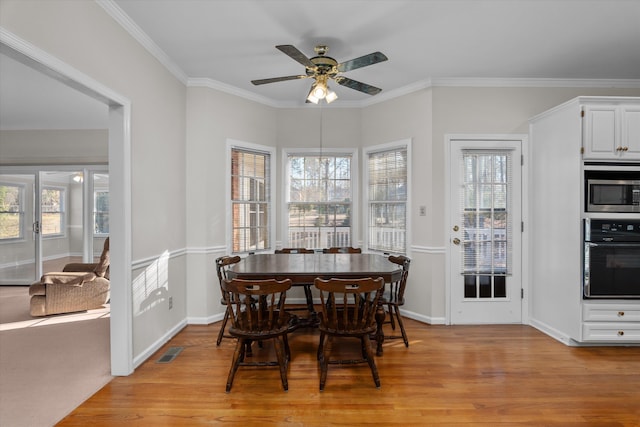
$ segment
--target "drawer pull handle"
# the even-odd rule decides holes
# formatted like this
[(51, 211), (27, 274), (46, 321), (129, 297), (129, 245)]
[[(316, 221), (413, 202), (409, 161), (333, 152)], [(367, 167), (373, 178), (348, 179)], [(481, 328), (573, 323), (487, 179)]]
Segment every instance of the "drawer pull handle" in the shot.
[(619, 311), (618, 314), (619, 317), (623, 317), (625, 314), (625, 312), (623, 311)]
[(624, 335), (624, 331), (618, 331), (617, 335), (619, 336), (623, 336)]

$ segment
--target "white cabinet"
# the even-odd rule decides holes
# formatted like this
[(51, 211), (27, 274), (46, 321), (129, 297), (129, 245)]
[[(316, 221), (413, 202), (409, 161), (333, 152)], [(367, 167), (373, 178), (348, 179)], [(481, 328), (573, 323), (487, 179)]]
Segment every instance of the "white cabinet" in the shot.
[(636, 104), (626, 105), (602, 104), (584, 104), (584, 118), (583, 122), (584, 130), (584, 152), (583, 159), (588, 160), (614, 160), (618, 161), (635, 160), (640, 160), (640, 105)]
[(594, 344), (611, 345), (640, 345), (640, 300), (586, 300), (582, 298), (583, 260), (582, 220), (585, 216), (584, 205), (584, 167), (590, 160), (601, 165), (640, 160), (640, 97), (578, 97), (530, 119), (529, 208), (530, 225), (529, 244), (530, 324), (568, 345)]
[(583, 303), (582, 336), (582, 342), (603, 343), (636, 343), (640, 341), (640, 302), (593, 301)]

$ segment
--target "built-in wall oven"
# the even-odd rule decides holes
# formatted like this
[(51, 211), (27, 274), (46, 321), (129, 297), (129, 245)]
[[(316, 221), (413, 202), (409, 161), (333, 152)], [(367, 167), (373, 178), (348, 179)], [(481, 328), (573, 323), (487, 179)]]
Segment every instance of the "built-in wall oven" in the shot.
[(640, 299), (640, 219), (622, 219), (610, 218), (606, 219), (586, 218), (584, 222), (584, 298), (592, 298), (611, 299), (615, 298), (628, 299)]

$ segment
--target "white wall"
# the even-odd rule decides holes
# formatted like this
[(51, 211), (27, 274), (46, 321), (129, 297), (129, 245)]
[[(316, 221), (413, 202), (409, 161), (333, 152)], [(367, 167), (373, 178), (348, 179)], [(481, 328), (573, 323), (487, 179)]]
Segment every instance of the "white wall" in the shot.
[(224, 310), (220, 305), (220, 291), (214, 263), (216, 257), (227, 254), (226, 241), (226, 194), (225, 187), (227, 170), (226, 141), (230, 139), (272, 147), (276, 145), (276, 111), (272, 108), (205, 87), (192, 87), (188, 89), (187, 106), (187, 157), (186, 180), (187, 244), (190, 249), (187, 266), (188, 300), (188, 316), (191, 323), (208, 323), (218, 319)]

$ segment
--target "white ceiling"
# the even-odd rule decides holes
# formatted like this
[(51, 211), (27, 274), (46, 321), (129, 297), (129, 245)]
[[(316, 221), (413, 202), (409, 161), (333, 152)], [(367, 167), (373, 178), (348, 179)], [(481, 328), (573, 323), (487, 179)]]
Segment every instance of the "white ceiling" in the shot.
[[(100, 4), (139, 40), (180, 79), (190, 85), (203, 85), (223, 90), (275, 106), (303, 106), (311, 82), (306, 79), (254, 86), (250, 80), (304, 74), (304, 67), (275, 48), (279, 44), (293, 44), (309, 57), (314, 56), (313, 47), (321, 43), (330, 46), (328, 55), (340, 62), (377, 51), (385, 53), (388, 61), (348, 72), (347, 77), (382, 88), (382, 92), (374, 97), (333, 84), (340, 98), (331, 106), (362, 106), (434, 84), (497, 84), (615, 86), (640, 87), (640, 0), (243, 0), (102, 0)], [(2, 98), (13, 77), (3, 71)], [(20, 114), (26, 122), (28, 113), (23, 109)], [(57, 109), (68, 105), (58, 100)]]

